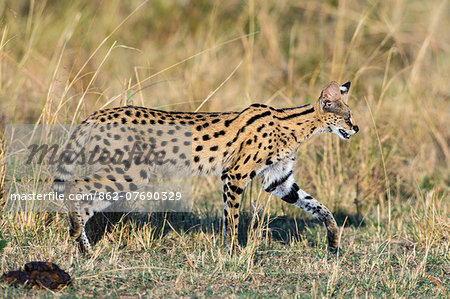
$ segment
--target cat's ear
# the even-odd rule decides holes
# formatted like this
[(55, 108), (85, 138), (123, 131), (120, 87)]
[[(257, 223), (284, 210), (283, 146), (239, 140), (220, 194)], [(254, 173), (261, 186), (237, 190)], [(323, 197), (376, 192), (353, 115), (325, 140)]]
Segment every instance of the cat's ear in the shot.
[(341, 87), (335, 82), (331, 82), (321, 93), (320, 98), (320, 102), (321, 110), (327, 112), (334, 112), (339, 105), (339, 102), (341, 98)]
[(348, 93), (351, 85), (351, 82), (349, 81), (339, 87), (340, 91), (341, 94), (343, 95)]

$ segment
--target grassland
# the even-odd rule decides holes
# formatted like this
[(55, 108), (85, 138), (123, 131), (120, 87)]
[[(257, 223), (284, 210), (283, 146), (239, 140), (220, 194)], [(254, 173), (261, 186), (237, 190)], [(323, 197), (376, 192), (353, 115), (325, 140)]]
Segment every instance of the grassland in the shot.
[[(450, 67), (449, 9), (447, 1), (174, 1), (43, 1), (7, 0), (0, 3), (0, 128), (12, 123), (46, 124), (78, 122), (98, 108), (132, 104), (170, 110), (233, 111), (257, 102), (284, 108), (315, 101), (320, 91), (329, 81), (353, 81), (349, 102), (360, 131), (350, 142), (342, 142), (335, 136), (321, 136), (302, 146), (298, 155), (295, 175), (300, 185), (327, 205), (334, 213), (341, 228), (341, 252), (337, 257), (326, 253), (325, 229), (309, 216), (260, 191), (260, 182), (253, 182), (244, 194), (240, 240), (243, 251), (230, 258), (222, 244), (220, 182), (214, 177), (198, 180), (193, 187), (194, 212), (189, 214), (152, 215), (147, 222), (140, 218), (122, 219), (98, 241), (93, 257), (82, 256), (69, 238), (67, 219), (58, 216), (49, 222), (42, 214), (0, 212), (0, 272), (18, 268), (31, 260), (50, 260), (67, 270), (73, 278), (73, 284), (57, 292), (20, 289), (0, 283), (0, 296), (64, 296), (233, 297), (396, 297), (442, 298), (450, 295), (449, 129)], [(5, 183), (4, 145), (0, 153), (2, 191)]]

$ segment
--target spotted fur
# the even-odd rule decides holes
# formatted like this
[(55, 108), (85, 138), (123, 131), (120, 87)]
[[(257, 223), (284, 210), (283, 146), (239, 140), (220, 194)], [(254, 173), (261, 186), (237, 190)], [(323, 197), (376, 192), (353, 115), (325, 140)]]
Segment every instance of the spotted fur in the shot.
[[(237, 235), (241, 195), (250, 181), (257, 177), (261, 179), (263, 189), (286, 202), (302, 209), (310, 213), (326, 226), (329, 249), (336, 252), (338, 246), (338, 228), (335, 220), (328, 208), (303, 190), (295, 183), (293, 168), (297, 150), (300, 145), (313, 136), (328, 132), (333, 133), (346, 140), (358, 131), (358, 127), (353, 124), (351, 111), (345, 101), (350, 87), (350, 81), (341, 86), (332, 81), (322, 92), (319, 98), (315, 103), (293, 108), (278, 109), (262, 104), (253, 104), (240, 112), (210, 113), (168, 112), (141, 107), (129, 106), (98, 111), (89, 116), (77, 129), (66, 147), (76, 152), (87, 146), (91, 149), (100, 144), (111, 152), (129, 152), (133, 142), (142, 140), (141, 147), (150, 146), (162, 151), (179, 166), (190, 171), (195, 175), (210, 174), (220, 175), (222, 180), (224, 211), (224, 230), (227, 243), (232, 251), (237, 248)], [(148, 165), (107, 165), (97, 170), (92, 177), (68, 183), (73, 176), (74, 166), (64, 164), (59, 166), (54, 182), (54, 190), (58, 192), (69, 192), (88, 193), (94, 190), (137, 190), (140, 184), (148, 182)], [(107, 203), (98, 203), (87, 205), (81, 202), (75, 211), (70, 212), (71, 236), (77, 240), (82, 248), (89, 251), (91, 247), (84, 228), (86, 223), (93, 214), (107, 208)], [(189, 131), (181, 134), (187, 138), (181, 142), (185, 145), (190, 145), (192, 151), (189, 157), (180, 152), (178, 146), (180, 140), (174, 141), (174, 133), (169, 130), (157, 132), (157, 140), (148, 137), (148, 132), (144, 130), (124, 131), (122, 125), (139, 124), (150, 130), (154, 129), (159, 125), (171, 125), (176, 131), (189, 126)], [(88, 127), (99, 128), (95, 134), (88, 134)]]

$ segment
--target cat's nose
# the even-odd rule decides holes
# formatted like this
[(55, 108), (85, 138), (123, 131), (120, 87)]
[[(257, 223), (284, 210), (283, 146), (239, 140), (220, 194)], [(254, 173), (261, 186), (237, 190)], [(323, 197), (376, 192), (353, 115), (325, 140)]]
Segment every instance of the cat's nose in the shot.
[(359, 130), (359, 127), (355, 125), (354, 127), (353, 125), (353, 129), (355, 132), (356, 134)]

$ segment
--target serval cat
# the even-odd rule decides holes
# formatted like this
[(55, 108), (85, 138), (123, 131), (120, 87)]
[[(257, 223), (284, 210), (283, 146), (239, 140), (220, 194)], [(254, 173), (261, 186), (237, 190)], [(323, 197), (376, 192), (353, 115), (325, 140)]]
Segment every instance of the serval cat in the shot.
[[(137, 143), (142, 148), (156, 149), (172, 162), (174, 169), (188, 169), (193, 175), (214, 174), (221, 176), (223, 192), (225, 241), (232, 252), (238, 247), (237, 237), (240, 201), (243, 191), (251, 180), (257, 177), (261, 179), (263, 189), (286, 202), (302, 209), (311, 214), (326, 226), (328, 245), (331, 251), (336, 252), (339, 243), (338, 227), (332, 214), (326, 206), (304, 191), (296, 184), (293, 174), (293, 168), (297, 150), (301, 144), (314, 136), (329, 132), (337, 135), (345, 141), (360, 130), (353, 122), (351, 110), (347, 104), (347, 96), (350, 86), (350, 82), (340, 85), (332, 81), (322, 92), (316, 102), (298, 107), (278, 109), (262, 104), (253, 104), (239, 112), (169, 112), (142, 107), (128, 106), (101, 110), (94, 113), (81, 123), (73, 134), (66, 148), (78, 153), (84, 148), (90, 149), (100, 145), (112, 153), (129, 153), (131, 147)], [(62, 164), (58, 167), (53, 186), (54, 190), (61, 193), (91, 193), (95, 190), (103, 190), (108, 192), (138, 190), (143, 183), (148, 182), (150, 168), (148, 163), (137, 163), (127, 160), (118, 166), (107, 165), (97, 171), (92, 177), (74, 181), (68, 184), (73, 176), (74, 166), (70, 164)], [(78, 241), (82, 249), (90, 252), (91, 246), (85, 232), (85, 224), (95, 212), (101, 212), (109, 203), (85, 203), (80, 201), (75, 211), (69, 212), (71, 227), (71, 236)], [(179, 149), (180, 140), (173, 137), (184, 128), (189, 129), (181, 135), (186, 139), (182, 142), (189, 147), (190, 157)], [(138, 125), (146, 130), (138, 129), (124, 130), (123, 125)], [(99, 128), (95, 134), (88, 134), (88, 127)], [(167, 130), (152, 129), (159, 125), (166, 125)]]

